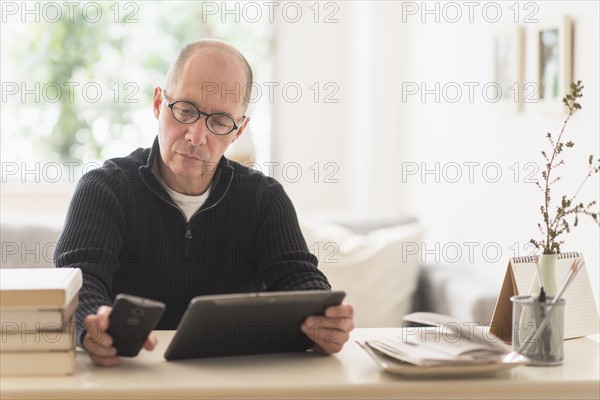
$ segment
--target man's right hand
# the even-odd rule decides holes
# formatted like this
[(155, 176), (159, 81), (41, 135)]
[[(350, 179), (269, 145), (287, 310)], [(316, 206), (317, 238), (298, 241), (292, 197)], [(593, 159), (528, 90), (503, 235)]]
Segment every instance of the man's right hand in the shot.
[[(106, 332), (109, 326), (109, 316), (112, 310), (111, 306), (102, 306), (98, 308), (97, 314), (91, 314), (85, 317), (84, 322), (84, 326), (86, 333), (83, 338), (82, 345), (89, 355), (94, 364), (107, 367), (121, 365), (122, 359), (116, 355), (117, 351), (116, 348), (112, 346), (113, 340)], [(156, 347), (157, 339), (155, 335), (151, 333), (146, 340), (143, 347), (150, 352)]]

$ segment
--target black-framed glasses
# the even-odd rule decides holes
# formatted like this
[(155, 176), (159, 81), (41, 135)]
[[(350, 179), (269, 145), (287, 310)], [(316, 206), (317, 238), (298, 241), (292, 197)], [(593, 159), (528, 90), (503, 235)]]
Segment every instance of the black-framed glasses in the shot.
[(209, 114), (200, 110), (193, 104), (189, 102), (180, 100), (169, 103), (165, 90), (161, 90), (163, 96), (168, 106), (171, 110), (173, 117), (179, 122), (185, 124), (191, 124), (196, 122), (202, 115), (206, 116), (205, 123), (210, 132), (217, 135), (224, 136), (239, 128), (234, 119), (229, 115), (222, 113), (215, 113)]

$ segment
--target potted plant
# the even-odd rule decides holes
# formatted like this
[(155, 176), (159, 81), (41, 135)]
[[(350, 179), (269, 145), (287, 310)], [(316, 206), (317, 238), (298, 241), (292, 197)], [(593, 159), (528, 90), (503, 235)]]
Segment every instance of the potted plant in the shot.
[(583, 85), (579, 82), (570, 84), (570, 93), (561, 100), (567, 108), (568, 113), (556, 140), (551, 133), (545, 134), (551, 146), (551, 152), (540, 151), (545, 160), (545, 168), (541, 173), (543, 180), (536, 182), (538, 188), (543, 192), (544, 202), (540, 208), (543, 219), (542, 223), (537, 224), (542, 236), (540, 240), (531, 239), (530, 243), (543, 252), (539, 260), (543, 284), (546, 294), (552, 296), (556, 295), (555, 274), (555, 264), (564, 241), (559, 239), (564, 234), (570, 232), (571, 228), (577, 226), (582, 215), (590, 216), (598, 225), (598, 212), (594, 207), (597, 202), (593, 200), (585, 204), (576, 200), (577, 195), (588, 179), (594, 174), (598, 173), (600, 169), (600, 159), (594, 159), (593, 154), (588, 157), (589, 169), (583, 180), (572, 196), (562, 195), (559, 204), (551, 204), (551, 187), (562, 178), (555, 174), (557, 168), (565, 164), (562, 155), (563, 151), (574, 146), (573, 140), (564, 141), (563, 136), (566, 126), (573, 115), (582, 108), (578, 101), (582, 96)]

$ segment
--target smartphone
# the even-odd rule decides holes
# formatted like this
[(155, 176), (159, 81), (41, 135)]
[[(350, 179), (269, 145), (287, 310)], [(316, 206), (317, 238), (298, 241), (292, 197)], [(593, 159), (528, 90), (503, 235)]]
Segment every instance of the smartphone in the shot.
[(156, 327), (162, 316), (166, 307), (164, 303), (136, 296), (124, 294), (120, 294), (116, 296), (112, 311), (109, 317), (109, 326), (107, 332), (113, 339), (113, 345), (117, 350), (117, 355), (125, 357), (132, 357), (138, 354), (151, 331)]

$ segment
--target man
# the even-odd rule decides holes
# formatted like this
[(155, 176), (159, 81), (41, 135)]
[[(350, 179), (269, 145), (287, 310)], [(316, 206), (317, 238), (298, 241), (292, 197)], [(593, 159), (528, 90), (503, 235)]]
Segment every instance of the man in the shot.
[[(223, 157), (226, 148), (242, 134), (250, 119), (246, 115), (252, 81), (252, 71), (242, 54), (226, 43), (214, 40), (203, 40), (186, 45), (169, 71), (164, 88), (155, 87), (153, 109), (159, 125), (158, 135), (151, 149), (138, 149), (127, 157), (108, 160), (102, 167), (83, 176), (77, 187), (55, 255), (56, 267), (81, 267), (84, 279), (77, 312), (78, 344), (86, 349), (94, 363), (105, 367), (121, 363), (107, 333), (112, 300), (121, 292), (163, 301), (168, 307), (157, 329), (175, 329), (192, 297), (201, 295), (262, 291), (315, 290), (331, 289), (327, 279), (316, 267), (317, 260), (307, 249), (291, 202), (277, 181)], [(353, 328), (353, 309), (348, 303), (326, 309), (325, 315), (306, 318), (300, 329), (315, 342), (314, 351), (326, 354), (339, 352)], [(148, 351), (156, 347), (156, 337), (152, 334), (143, 345)], [(92, 325), (103, 334), (85, 334)]]

